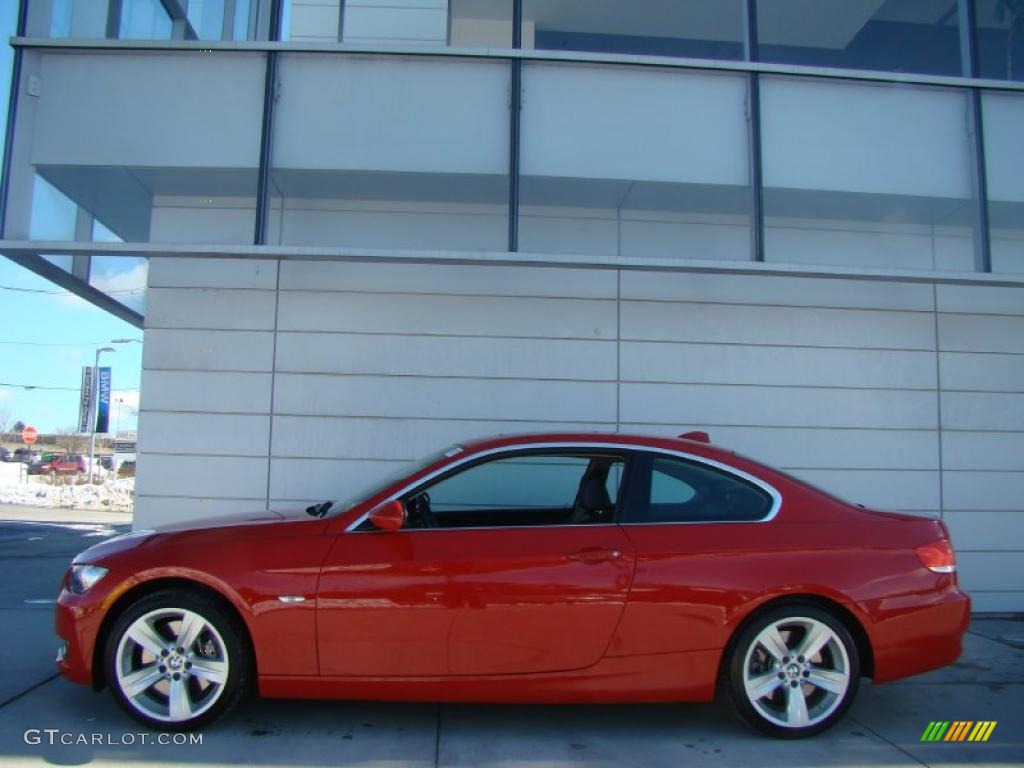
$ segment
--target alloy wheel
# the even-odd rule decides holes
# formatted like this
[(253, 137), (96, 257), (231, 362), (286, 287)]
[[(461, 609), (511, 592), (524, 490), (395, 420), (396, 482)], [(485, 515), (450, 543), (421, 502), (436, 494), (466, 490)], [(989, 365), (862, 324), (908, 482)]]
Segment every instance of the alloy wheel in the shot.
[(796, 616), (773, 621), (764, 626), (748, 645), (743, 660), (743, 686), (747, 699), (759, 716), (778, 727), (788, 729), (809, 729), (824, 722), (845, 702), (850, 691), (852, 676), (851, 663), (845, 642), (831, 626), (816, 618)]
[(213, 624), (197, 612), (182, 608), (160, 608), (148, 612), (133, 621), (122, 634), (118, 643), (114, 663), (116, 682), (127, 704), (145, 717), (168, 723), (183, 723), (194, 720), (211, 708), (221, 697), (227, 685), (230, 663), (227, 647), (220, 633)]

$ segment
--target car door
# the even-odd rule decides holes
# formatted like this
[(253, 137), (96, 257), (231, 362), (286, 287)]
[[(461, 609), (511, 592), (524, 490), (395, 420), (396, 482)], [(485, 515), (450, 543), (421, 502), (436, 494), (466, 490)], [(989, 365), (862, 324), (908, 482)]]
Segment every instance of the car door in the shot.
[(447, 641), (457, 604), (451, 580), (452, 563), (459, 557), (451, 542), (429, 536), (431, 532), (412, 530), (385, 532), (370, 529), (338, 534), (323, 564), (318, 588), (317, 628), (320, 675), (327, 676), (442, 676), (447, 674)]
[[(409, 515), (408, 527), (390, 533), (366, 527), (339, 535), (323, 569), (318, 606), (321, 675), (421, 676), (512, 674), (580, 669), (600, 660), (622, 615), (635, 561), (631, 544), (613, 520), (625, 457), (561, 451), (512, 452), (465, 464), (403, 496)], [(581, 488), (590, 471), (587, 487), (596, 492), (602, 483), (606, 491), (581, 498)]]
[(764, 522), (772, 517), (780, 502), (776, 491), (750, 475), (699, 458), (639, 452), (635, 456), (621, 519), (623, 530), (635, 546), (638, 559), (631, 596), (610, 653), (617, 655), (644, 655), (721, 648), (727, 639), (730, 623), (735, 612), (764, 589), (766, 569), (773, 568), (772, 552), (785, 551), (790, 545), (783, 530)]
[[(522, 674), (580, 669), (596, 663), (603, 655), (625, 607), (635, 560), (630, 542), (615, 523), (614, 516), (625, 460), (621, 455), (548, 450), (501, 455), (435, 482), (426, 492), (437, 529), (424, 534), (451, 543), (456, 559), (452, 561), (451, 585), (456, 607), (448, 643), (448, 668), (452, 675)], [(415, 508), (423, 494), (413, 494), (409, 504)]]

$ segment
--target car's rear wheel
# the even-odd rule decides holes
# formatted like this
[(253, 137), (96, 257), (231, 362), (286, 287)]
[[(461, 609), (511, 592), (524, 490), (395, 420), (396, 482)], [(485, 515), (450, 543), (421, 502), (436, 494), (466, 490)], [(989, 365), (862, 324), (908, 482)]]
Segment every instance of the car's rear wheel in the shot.
[(748, 625), (731, 646), (727, 678), (730, 696), (739, 714), (752, 725), (772, 735), (783, 738), (801, 738), (821, 732), (840, 719), (855, 697), (859, 682), (860, 668), (856, 645), (850, 633), (841, 621), (827, 611), (808, 605), (790, 605), (766, 612)]
[(153, 728), (164, 730), (189, 730), (209, 723), (232, 709), (242, 697), (250, 683), (250, 655), (240, 627), (216, 602), (197, 594), (175, 591), (163, 591), (141, 598), (119, 617), (107, 638), (105, 660), (106, 678), (117, 703), (136, 719)]

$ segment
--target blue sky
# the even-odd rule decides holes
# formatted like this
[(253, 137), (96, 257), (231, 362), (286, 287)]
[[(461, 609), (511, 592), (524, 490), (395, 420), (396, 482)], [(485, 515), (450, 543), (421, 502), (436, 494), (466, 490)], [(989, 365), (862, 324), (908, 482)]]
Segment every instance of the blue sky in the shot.
[[(96, 347), (113, 346), (117, 352), (104, 354), (102, 364), (112, 367), (113, 394), (110, 417), (111, 431), (118, 420), (118, 398), (123, 401), (120, 405), (120, 430), (136, 430), (142, 344), (109, 344), (115, 338), (142, 339), (141, 331), (0, 256), (0, 422), (20, 420), (44, 432), (74, 428), (77, 421), (81, 367), (93, 364)], [(3, 85), (0, 100), (0, 125), (5, 124), (12, 54), (5, 42), (0, 47), (0, 81)], [(0, 36), (4, 42), (12, 35), (15, 27), (16, 3), (0, 2)], [(29, 390), (14, 384), (37, 387)], [(137, 266), (125, 261), (125, 268)], [(116, 276), (110, 279), (116, 286)]]

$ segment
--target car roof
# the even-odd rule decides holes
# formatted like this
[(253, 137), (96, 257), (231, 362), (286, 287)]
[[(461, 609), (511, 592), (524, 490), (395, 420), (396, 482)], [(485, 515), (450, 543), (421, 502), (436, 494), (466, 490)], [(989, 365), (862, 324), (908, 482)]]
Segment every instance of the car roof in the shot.
[(471, 452), (476, 452), (506, 447), (511, 448), (536, 444), (563, 443), (584, 446), (592, 446), (620, 445), (626, 448), (656, 448), (687, 451), (709, 456), (733, 455), (731, 450), (699, 440), (684, 439), (680, 437), (648, 435), (613, 432), (539, 432), (531, 433), (497, 435), (461, 442), (462, 447)]

